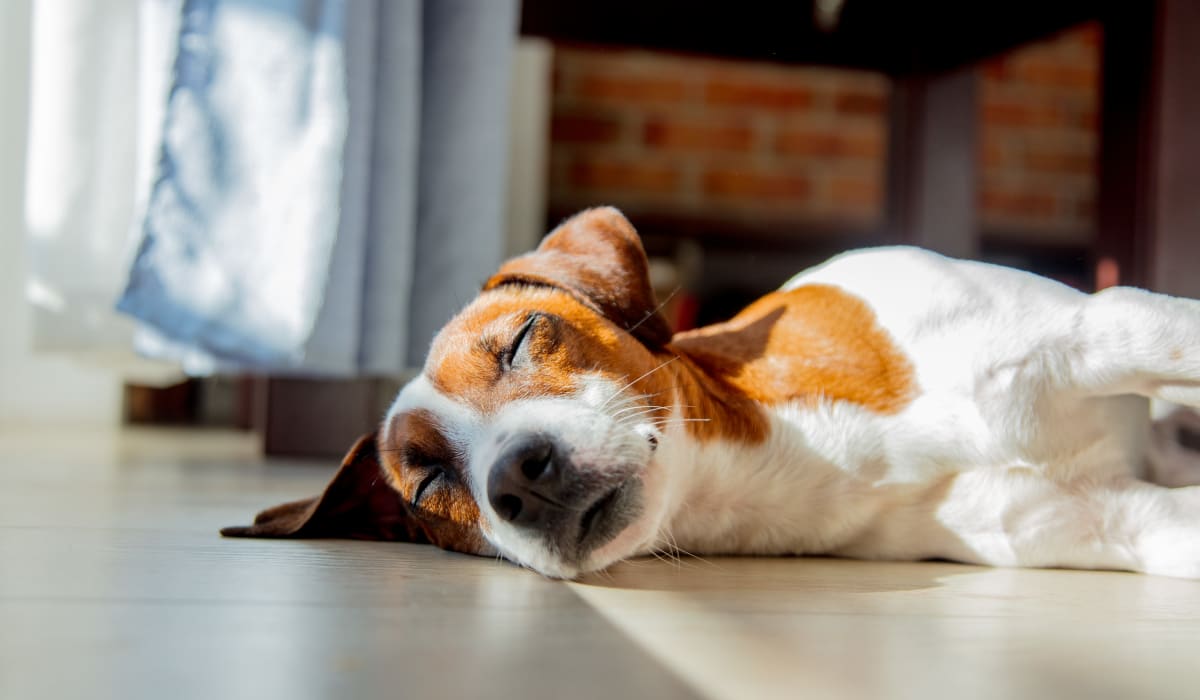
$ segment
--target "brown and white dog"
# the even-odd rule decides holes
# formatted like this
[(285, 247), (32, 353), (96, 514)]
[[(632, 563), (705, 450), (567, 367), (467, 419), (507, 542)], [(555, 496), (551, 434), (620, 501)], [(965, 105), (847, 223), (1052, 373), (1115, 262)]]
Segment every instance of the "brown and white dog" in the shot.
[(508, 262), (435, 338), (422, 374), (401, 391), (376, 434), (360, 440), (323, 496), (267, 510), (250, 527), (225, 529), (233, 536), (349, 537), (427, 542), (452, 550), (506, 558), (552, 577), (570, 578), (651, 551), (673, 548), (695, 554), (821, 554), (896, 561), (938, 558), (992, 565), (1128, 570), (1200, 578), (1200, 488), (1157, 485), (1199, 482), (1200, 469), (1184, 474), (1163, 450), (1152, 449), (1149, 398), (1200, 407), (1200, 302), (1118, 287), (1089, 296), (1031, 274), (902, 247), (852, 252), (802, 273), (727, 322), (671, 336), (649, 287), (646, 256), (633, 226), (614, 208), (583, 211), (550, 234), (536, 251)]

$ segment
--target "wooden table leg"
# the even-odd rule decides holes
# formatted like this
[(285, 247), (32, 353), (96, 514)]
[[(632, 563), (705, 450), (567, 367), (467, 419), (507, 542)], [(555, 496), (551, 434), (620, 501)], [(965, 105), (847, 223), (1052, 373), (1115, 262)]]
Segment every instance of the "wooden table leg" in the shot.
[(1161, 0), (1155, 3), (1113, 3), (1104, 21), (1104, 34), (1097, 275), (1097, 287), (1120, 283), (1147, 287), (1171, 294), (1200, 297), (1200, 140), (1200, 91), (1196, 90), (1200, 60), (1200, 5), (1190, 0)]
[(1154, 168), (1152, 172), (1152, 222), (1154, 235), (1150, 258), (1150, 287), (1170, 294), (1200, 298), (1200, 4), (1192, 0), (1163, 0), (1159, 11), (1155, 61), (1157, 67), (1154, 132)]
[(891, 103), (888, 167), (887, 223), (890, 237), (897, 242), (921, 246), (958, 257), (977, 257), (979, 250), (979, 231), (977, 211), (977, 163), (976, 150), (978, 129), (977, 80), (973, 65), (949, 73), (900, 77), (895, 80)]

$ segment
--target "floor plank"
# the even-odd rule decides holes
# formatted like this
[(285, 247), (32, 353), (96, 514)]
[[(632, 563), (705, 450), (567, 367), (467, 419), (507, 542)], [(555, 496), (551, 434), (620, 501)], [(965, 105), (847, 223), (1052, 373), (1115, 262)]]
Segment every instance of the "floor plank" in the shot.
[(215, 529), (245, 521), (257, 508), (318, 491), (334, 465), (260, 459), (253, 439), (227, 433), (142, 433), (111, 435), (0, 435), (0, 698), (302, 698), (380, 696), (415, 698), (544, 698), (989, 697), (1191, 698), (1200, 686), (1200, 583), (1117, 573), (993, 570), (947, 564), (886, 564), (817, 559), (697, 559), (632, 561), (574, 583), (553, 582), (507, 564), (410, 545), (340, 541), (225, 540)]

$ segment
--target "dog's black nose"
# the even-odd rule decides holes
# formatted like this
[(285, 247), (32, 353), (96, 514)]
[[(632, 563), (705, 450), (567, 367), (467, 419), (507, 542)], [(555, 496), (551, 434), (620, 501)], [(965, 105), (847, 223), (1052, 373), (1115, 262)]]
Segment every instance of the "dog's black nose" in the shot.
[(512, 440), (503, 449), (489, 472), (487, 487), (488, 499), (496, 513), (504, 520), (517, 525), (537, 526), (546, 518), (549, 511), (561, 511), (565, 507), (556, 499), (562, 480), (562, 470), (556, 462), (554, 443), (548, 438), (538, 435), (525, 435)]

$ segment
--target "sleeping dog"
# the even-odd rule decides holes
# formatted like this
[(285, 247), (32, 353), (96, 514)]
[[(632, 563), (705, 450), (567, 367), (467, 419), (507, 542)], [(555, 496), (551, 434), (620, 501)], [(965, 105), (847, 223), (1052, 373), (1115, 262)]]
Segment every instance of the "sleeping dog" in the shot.
[(433, 341), (423, 372), (400, 392), (377, 431), (355, 444), (324, 495), (264, 510), (253, 525), (223, 530), (229, 536), (342, 537), (427, 542), (451, 550), (505, 558), (551, 577), (570, 578), (657, 550), (697, 554), (822, 555), (898, 560), (945, 559), (986, 565), (1126, 570), (1200, 578), (1200, 486), (1164, 486), (1200, 482), (1200, 471), (1179, 464), (1179, 454), (1152, 448), (1149, 398), (1200, 407), (1200, 302), (1117, 287), (1090, 296), (1027, 273), (902, 247), (850, 252), (800, 274), (728, 321), (671, 336), (650, 289), (645, 252), (631, 223), (615, 208), (581, 212), (550, 234), (536, 251), (507, 262)]

